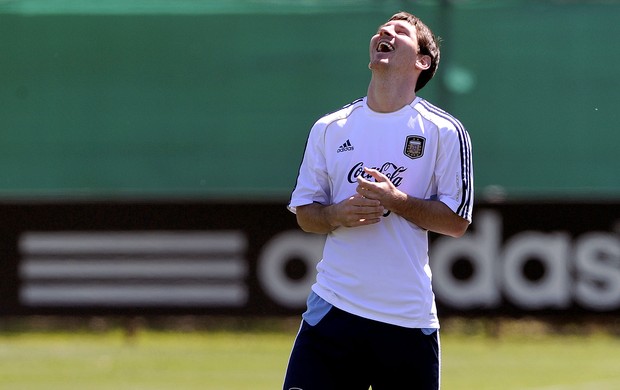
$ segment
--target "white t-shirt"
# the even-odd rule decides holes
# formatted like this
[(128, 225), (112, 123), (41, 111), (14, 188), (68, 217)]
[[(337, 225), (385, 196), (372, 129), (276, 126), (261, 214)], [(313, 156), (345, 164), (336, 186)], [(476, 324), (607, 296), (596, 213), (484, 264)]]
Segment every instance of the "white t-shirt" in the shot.
[[(364, 167), (375, 168), (387, 176), (398, 189), (416, 198), (440, 200), (460, 216), (471, 222), (473, 199), (473, 181), (470, 137), (458, 120), (418, 96), (412, 103), (393, 113), (376, 113), (366, 105), (365, 97), (319, 119), (311, 129), (296, 185), (288, 208), (295, 213), (297, 207), (315, 202), (326, 205), (337, 203), (355, 194), (357, 185), (356, 177), (361, 174), (367, 179), (374, 180), (362, 171)], [(378, 321), (411, 328), (439, 328), (432, 288), (428, 254), (428, 232), (390, 211), (379, 223), (355, 228), (340, 227), (328, 234), (313, 291), (330, 304), (350, 313)]]

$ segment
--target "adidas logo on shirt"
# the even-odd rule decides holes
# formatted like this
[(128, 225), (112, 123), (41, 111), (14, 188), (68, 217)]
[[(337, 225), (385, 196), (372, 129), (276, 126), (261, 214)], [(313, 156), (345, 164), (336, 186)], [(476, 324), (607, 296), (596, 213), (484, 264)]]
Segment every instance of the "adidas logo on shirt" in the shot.
[(351, 143), (350, 140), (348, 140), (340, 146), (337, 150), (337, 153), (345, 152), (354, 150), (354, 148)]

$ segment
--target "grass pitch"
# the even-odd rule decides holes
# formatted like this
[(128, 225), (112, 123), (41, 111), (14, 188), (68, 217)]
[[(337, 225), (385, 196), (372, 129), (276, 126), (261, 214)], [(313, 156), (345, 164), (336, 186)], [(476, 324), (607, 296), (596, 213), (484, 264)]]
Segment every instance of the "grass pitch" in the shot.
[[(165, 389), (182, 390), (203, 389), (224, 390), (251, 389), (256, 390), (279, 389), (296, 329), (292, 327), (274, 330), (257, 329), (170, 331), (142, 329), (131, 335), (121, 328), (93, 331), (33, 330), (0, 332), (0, 389), (22, 390), (70, 390), (75, 389), (154, 390)], [(620, 337), (598, 332), (579, 335), (560, 335), (528, 329), (491, 336), (486, 333), (445, 329), (442, 334), (442, 381), (444, 390), (524, 389), (539, 390), (595, 390), (620, 389)]]

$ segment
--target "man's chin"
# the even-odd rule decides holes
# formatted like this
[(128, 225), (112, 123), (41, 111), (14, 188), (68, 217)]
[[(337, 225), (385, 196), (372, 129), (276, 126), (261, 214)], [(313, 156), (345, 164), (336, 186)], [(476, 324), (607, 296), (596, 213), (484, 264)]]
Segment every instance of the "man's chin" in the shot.
[(389, 61), (386, 59), (380, 59), (378, 60), (371, 60), (369, 63), (369, 69), (373, 70), (377, 70), (387, 68), (388, 64), (389, 66)]

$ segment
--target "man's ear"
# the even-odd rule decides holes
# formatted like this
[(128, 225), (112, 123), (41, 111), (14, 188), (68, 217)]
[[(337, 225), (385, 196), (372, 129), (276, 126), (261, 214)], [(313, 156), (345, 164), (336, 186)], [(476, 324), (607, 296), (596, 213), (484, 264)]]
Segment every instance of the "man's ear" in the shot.
[(423, 71), (429, 69), (431, 65), (431, 57), (428, 55), (417, 54), (416, 65), (416, 67), (421, 70)]

